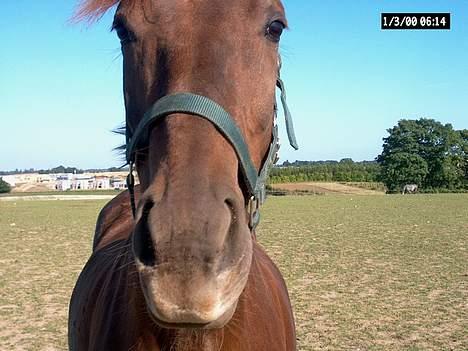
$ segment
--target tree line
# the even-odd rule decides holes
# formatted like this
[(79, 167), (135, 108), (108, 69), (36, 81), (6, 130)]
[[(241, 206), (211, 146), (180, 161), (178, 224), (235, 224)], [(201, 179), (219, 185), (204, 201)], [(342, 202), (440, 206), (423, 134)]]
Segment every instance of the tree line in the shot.
[(339, 161), (296, 161), (292, 163), (287, 161), (271, 170), (269, 182), (273, 184), (278, 183), (312, 181), (357, 182), (382, 182), (390, 193), (399, 192), (405, 184), (416, 184), (422, 192), (468, 191), (468, 129), (456, 130), (449, 124), (443, 124), (432, 119), (421, 118), (417, 120), (404, 119), (399, 121), (397, 125), (387, 130), (389, 135), (383, 138), (383, 152), (373, 161), (355, 162), (349, 158)]
[(281, 165), (273, 168), (270, 173), (269, 183), (279, 183), (314, 181), (349, 182), (377, 182), (380, 168), (377, 162), (373, 161), (354, 162), (351, 158), (347, 158), (340, 161), (298, 161), (292, 162), (286, 161)]

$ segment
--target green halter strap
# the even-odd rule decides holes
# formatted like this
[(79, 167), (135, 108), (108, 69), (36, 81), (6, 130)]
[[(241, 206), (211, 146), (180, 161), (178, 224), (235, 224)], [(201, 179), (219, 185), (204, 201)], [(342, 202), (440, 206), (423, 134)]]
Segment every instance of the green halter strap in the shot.
[[(252, 162), (248, 148), (240, 130), (231, 116), (217, 103), (206, 97), (190, 93), (178, 93), (162, 97), (147, 111), (133, 133), (127, 128), (126, 160), (130, 165), (130, 172), (127, 178), (127, 183), (130, 193), (133, 215), (135, 213), (133, 166), (135, 159), (135, 154), (139, 147), (148, 144), (150, 127), (155, 122), (172, 114), (179, 113), (185, 116), (196, 115), (204, 118), (213, 123), (218, 130), (230, 143), (235, 150), (250, 198), (249, 204), (250, 220), (249, 226), (254, 229), (259, 221), (259, 206), (265, 201), (266, 189), (266, 182), (269, 170), (278, 159), (277, 155), (279, 148), (278, 130), (276, 123), (276, 105), (275, 109), (275, 121), (272, 133), (272, 138), (267, 157), (259, 172)], [(286, 103), (286, 96), (283, 82), (278, 77), (277, 86), (281, 91), (281, 101), (283, 106), (288, 136), (292, 148), (298, 149), (290, 113)]]

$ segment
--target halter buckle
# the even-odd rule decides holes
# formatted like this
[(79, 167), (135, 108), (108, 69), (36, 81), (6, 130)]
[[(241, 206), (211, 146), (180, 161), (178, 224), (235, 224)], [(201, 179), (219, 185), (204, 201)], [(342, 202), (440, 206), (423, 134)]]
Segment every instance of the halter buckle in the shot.
[(249, 207), (249, 227), (253, 230), (255, 229), (258, 224), (260, 220), (260, 213), (259, 211), (260, 203), (259, 199), (255, 196), (252, 196), (249, 200), (248, 209)]

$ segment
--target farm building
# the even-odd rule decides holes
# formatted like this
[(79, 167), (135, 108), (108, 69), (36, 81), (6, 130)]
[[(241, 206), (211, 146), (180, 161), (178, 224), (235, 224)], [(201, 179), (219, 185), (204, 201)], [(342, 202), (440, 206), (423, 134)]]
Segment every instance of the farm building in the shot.
[(118, 180), (113, 182), (113, 189), (116, 190), (123, 190), (127, 188), (127, 186), (126, 182), (122, 180)]
[(57, 175), (55, 189), (60, 191), (73, 190), (83, 190), (106, 189), (111, 189), (111, 181), (110, 177), (104, 176), (99, 176), (88, 174), (63, 174), (61, 175)]
[(92, 177), (89, 176), (72, 174), (62, 174), (56, 176), (56, 183), (55, 188), (60, 191), (73, 190), (84, 190), (93, 189), (92, 185), (94, 181)]
[(126, 189), (126, 181), (125, 183), (126, 172), (105, 172), (101, 173), (87, 173), (81, 174), (71, 173), (49, 174), (30, 173), (26, 174), (15, 174), (2, 176), (2, 179), (12, 186), (14, 192), (45, 191), (55, 190), (59, 191), (80, 190), (100, 190), (113, 189), (122, 190)]
[(55, 189), (60, 191), (73, 190), (96, 190), (117, 189), (119, 190), (126, 189), (126, 185), (125, 178), (120, 176), (101, 175), (91, 174), (64, 174), (60, 175), (57, 175)]

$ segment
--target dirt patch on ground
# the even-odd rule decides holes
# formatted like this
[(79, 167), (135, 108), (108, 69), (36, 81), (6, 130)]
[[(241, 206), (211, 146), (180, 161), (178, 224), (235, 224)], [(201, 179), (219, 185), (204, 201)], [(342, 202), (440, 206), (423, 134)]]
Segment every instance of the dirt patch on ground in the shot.
[(385, 193), (379, 191), (364, 189), (357, 187), (343, 184), (339, 183), (329, 182), (304, 182), (302, 183), (290, 183), (272, 184), (271, 186), (275, 189), (279, 190), (294, 191), (309, 192), (313, 194), (334, 194), (357, 195), (382, 195)]
[(12, 191), (13, 193), (34, 192), (46, 192), (50, 191), (54, 189), (52, 185), (48, 185), (39, 183), (30, 184), (32, 183), (25, 183), (23, 184), (17, 184), (17, 186), (13, 187)]

